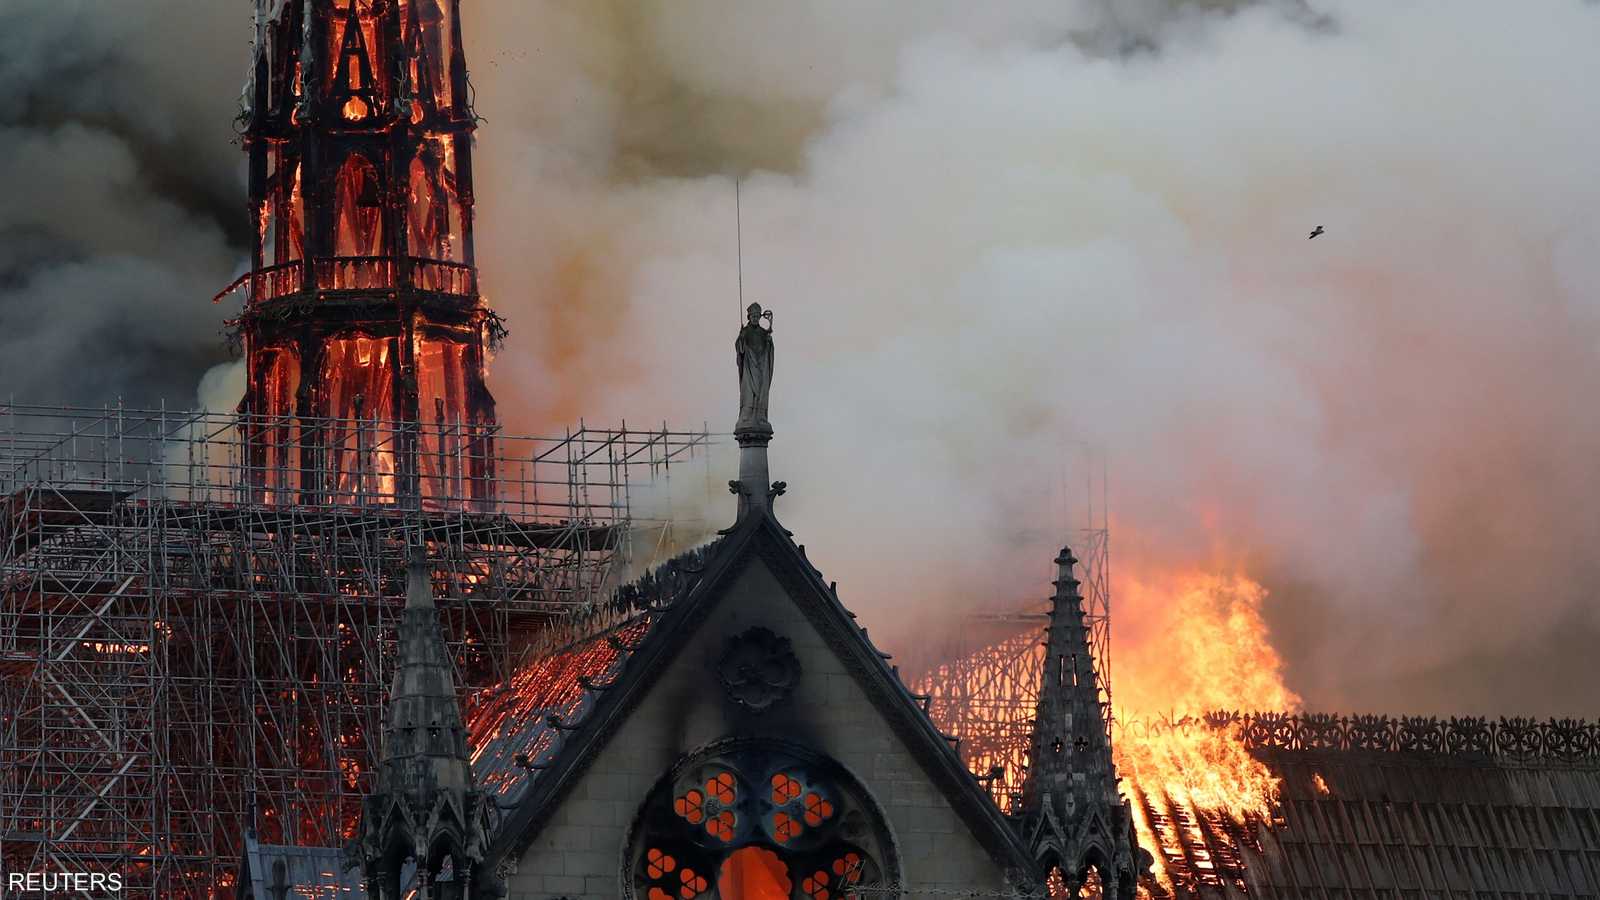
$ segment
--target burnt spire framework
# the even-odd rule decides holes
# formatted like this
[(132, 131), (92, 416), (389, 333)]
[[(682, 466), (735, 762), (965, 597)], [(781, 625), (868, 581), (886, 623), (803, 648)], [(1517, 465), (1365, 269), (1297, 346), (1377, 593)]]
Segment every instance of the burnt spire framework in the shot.
[(503, 332), (478, 292), (473, 235), (472, 135), (475, 125), (461, 36), (459, 0), (258, 0), (256, 51), (241, 118), (249, 168), (249, 205), (254, 227), (251, 270), (228, 290), (246, 289), (244, 312), (236, 322), (249, 374), (242, 404), (252, 477), (266, 499), (286, 503), (384, 497), (396, 502), (487, 496), (495, 406), (484, 376), (486, 350)]
[(1021, 810), (1024, 837), (1042, 868), (1059, 870), (1065, 889), (1074, 895), (1092, 877), (1097, 877), (1105, 897), (1132, 900), (1140, 864), (1130, 805), (1120, 795), (1111, 750), (1108, 710), (1099, 687), (1083, 596), (1073, 570), (1077, 561), (1066, 547), (1055, 560), (1057, 571), (1047, 630), (1046, 649), (1027, 779), (1024, 785)]

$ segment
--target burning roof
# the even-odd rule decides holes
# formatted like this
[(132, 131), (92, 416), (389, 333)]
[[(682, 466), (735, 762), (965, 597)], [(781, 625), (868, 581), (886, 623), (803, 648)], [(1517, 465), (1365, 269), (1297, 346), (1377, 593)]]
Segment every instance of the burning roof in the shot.
[[(1134, 772), (1130, 780), (1143, 840), (1158, 852), (1157, 863), (1141, 888), (1150, 897), (1315, 897), (1319, 888), (1352, 891), (1351, 897), (1376, 897), (1408, 892), (1593, 896), (1600, 888), (1600, 725), (1570, 720), (1452, 719), (1221, 714), (1176, 725), (1157, 725), (1151, 732), (1221, 735), (1251, 757), (1270, 784), (1272, 799), (1265, 816), (1255, 809), (1237, 813), (1207, 802), (1206, 798)], [(1124, 747), (1150, 737), (1125, 731)]]
[(593, 708), (593, 685), (604, 685), (616, 678), (632, 653), (661, 619), (657, 612), (642, 612), (620, 624), (537, 659), (519, 669), (508, 685), (487, 690), (474, 697), (468, 715), (468, 742), (476, 748), (473, 760), (476, 778), (487, 790), (509, 796), (525, 774), (531, 778), (556, 755), (564, 737)]
[(638, 580), (617, 589), (606, 604), (574, 620), (553, 627), (552, 633), (561, 638), (547, 641), (551, 648), (538, 653), (512, 676), (510, 683), (481, 691), (470, 699), (466, 713), (469, 745), (475, 748), (473, 762), (476, 779), (483, 788), (510, 800), (525, 781), (530, 782), (556, 756), (565, 738), (592, 709), (598, 692), (609, 686), (662, 619), (662, 613), (699, 583), (706, 561), (720, 542), (714, 542), (668, 560)]

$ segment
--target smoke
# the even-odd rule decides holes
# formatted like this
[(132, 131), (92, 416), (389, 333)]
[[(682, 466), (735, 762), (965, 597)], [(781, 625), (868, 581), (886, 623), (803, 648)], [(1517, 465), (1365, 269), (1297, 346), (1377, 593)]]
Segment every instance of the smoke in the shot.
[[(1594, 715), (1600, 617), (1595, 599), (1600, 388), (1600, 232), (1592, 167), (1600, 135), (1587, 93), (1599, 74), (1600, 9), (1572, 0), (1513, 7), (1500, 0), (1210, 2), (1025, 0), (1004, 4), (619, 0), (504, 2), (467, 4), (468, 52), (484, 122), (478, 147), (479, 255), (491, 300), (513, 327), (492, 379), (510, 429), (532, 431), (578, 419), (731, 426), (736, 401), (731, 344), (739, 318), (732, 179), (742, 177), (745, 297), (777, 309), (773, 474), (791, 484), (779, 512), (879, 640), (903, 648), (969, 610), (1041, 599), (1077, 493), (1062, 486), (1075, 441), (1106, 447), (1112, 460), (1113, 571), (1144, 584), (1183, 570), (1246, 574), (1267, 588), (1259, 604), (1291, 689), (1312, 709)], [(204, 372), (223, 359), (220, 310), (204, 301), (241, 268), (247, 236), (240, 153), (228, 140), (249, 45), (248, 3), (12, 1), (0, 9), (0, 385), (19, 399), (189, 403)], [(1149, 591), (1125, 591), (1115, 613), (1120, 659), (1136, 660), (1182, 624), (1181, 607)], [(226, 369), (206, 379), (207, 398), (238, 390)], [(732, 498), (711, 493), (712, 518), (731, 519)]]
[[(738, 321), (732, 178), (743, 177), (744, 297), (777, 309), (773, 473), (791, 484), (779, 512), (880, 638), (904, 646), (942, 617), (1044, 597), (1052, 553), (1065, 533), (1060, 471), (1070, 440), (1105, 446), (1112, 456), (1113, 569), (1150, 578), (1185, 567), (1249, 573), (1269, 589), (1261, 608), (1294, 690), (1314, 709), (1592, 714), (1600, 617), (1593, 593), (1600, 422), (1589, 399), (1600, 386), (1596, 189), (1587, 172), (1600, 145), (1586, 90), (1599, 73), (1600, 10), (1556, 0), (1513, 14), (1503, 2), (1180, 4), (1016, 3), (975, 13), (969, 4), (697, 3), (508, 4), (474, 10), (468, 36), (486, 125), (478, 153), (484, 278), (514, 332), (493, 370), (504, 414), (526, 429), (577, 417), (732, 424), (735, 391), (731, 343)], [(1172, 606), (1119, 606), (1118, 627), (1151, 640), (1184, 624)]]
[(0, 5), (0, 203), (0, 386), (20, 402), (103, 403), (121, 397), (131, 404), (192, 404), (199, 374), (225, 357), (221, 319), (234, 311), (207, 303), (245, 261), (247, 233), (241, 155), (229, 142), (251, 35), (247, 4), (154, 0), (124, 5), (78, 0), (14, 0)]

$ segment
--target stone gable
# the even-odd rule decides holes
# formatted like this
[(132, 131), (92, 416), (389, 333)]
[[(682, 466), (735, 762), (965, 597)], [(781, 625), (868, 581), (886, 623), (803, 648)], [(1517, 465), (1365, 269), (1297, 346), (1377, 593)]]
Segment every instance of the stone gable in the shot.
[[(721, 739), (737, 736), (772, 737), (803, 745), (838, 762), (858, 779), (884, 814), (907, 890), (997, 891), (1004, 888), (1004, 874), (891, 728), (864, 688), (798, 608), (762, 560), (753, 558), (724, 588), (726, 592), (679, 653), (658, 674), (644, 698), (610, 738), (518, 862), (508, 881), (510, 897), (531, 900), (560, 896), (606, 898), (622, 896), (630, 828), (651, 788), (684, 756)], [(764, 712), (752, 713), (732, 702), (712, 669), (730, 639), (754, 627), (763, 627), (788, 640), (802, 673), (789, 696)]]

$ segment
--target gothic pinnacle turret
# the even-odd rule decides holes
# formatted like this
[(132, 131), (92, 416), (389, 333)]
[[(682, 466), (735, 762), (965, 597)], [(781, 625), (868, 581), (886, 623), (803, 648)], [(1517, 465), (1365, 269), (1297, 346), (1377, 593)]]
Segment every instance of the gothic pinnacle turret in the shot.
[(1022, 796), (1023, 836), (1043, 868), (1059, 868), (1067, 887), (1075, 891), (1094, 867), (1108, 898), (1131, 900), (1141, 859), (1132, 827), (1131, 808), (1119, 794), (1109, 735), (1108, 716), (1091, 651), (1083, 598), (1073, 571), (1076, 561), (1068, 547), (1054, 560), (1057, 565), (1029, 769)]
[(454, 889), (488, 880), (479, 870), (491, 831), (489, 816), (491, 799), (475, 785), (449, 657), (441, 633), (426, 556), (419, 551), (412, 556), (407, 575), (407, 598), (400, 625), (397, 666), (385, 719), (383, 754), (374, 792), (366, 798), (361, 826), (359, 850), (368, 884), (368, 896), (380, 900), (399, 900), (402, 873), (408, 860), (415, 862), (417, 900), (438, 900), (449, 895), (432, 883), (448, 858)]

